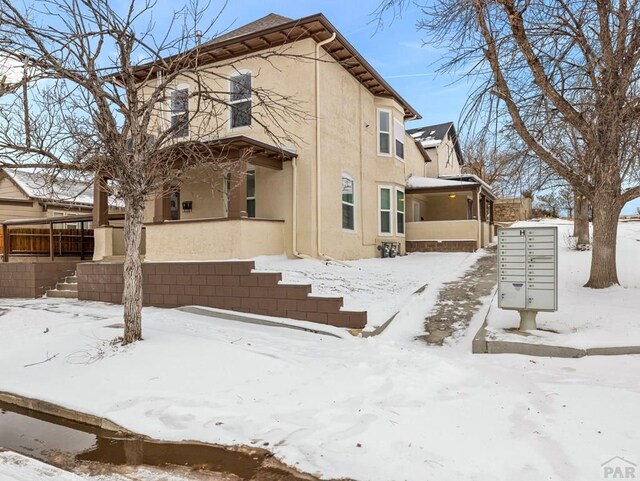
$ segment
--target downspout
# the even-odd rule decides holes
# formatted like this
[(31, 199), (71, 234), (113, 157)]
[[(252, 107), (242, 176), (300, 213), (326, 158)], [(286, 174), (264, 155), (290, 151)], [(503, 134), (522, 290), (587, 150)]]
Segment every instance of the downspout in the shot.
[(292, 252), (295, 257), (302, 258), (311, 258), (313, 257), (298, 252), (297, 247), (297, 158), (293, 156), (292, 161), (292, 190), (293, 194), (292, 209)]
[(315, 103), (316, 125), (316, 183), (316, 218), (317, 251), (318, 257), (328, 258), (322, 251), (321, 237), (321, 207), (320, 196), (321, 186), (320, 139), (320, 73), (319, 62), (320, 48), (325, 45), (333, 41), (336, 37), (335, 31), (329, 38), (316, 44), (315, 61)]

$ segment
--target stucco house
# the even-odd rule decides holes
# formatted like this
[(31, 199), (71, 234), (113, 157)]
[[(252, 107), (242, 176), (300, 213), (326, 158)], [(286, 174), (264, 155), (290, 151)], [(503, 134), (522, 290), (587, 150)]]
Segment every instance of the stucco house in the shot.
[[(493, 200), (489, 187), (474, 179), (442, 180), (438, 177), (460, 175), (461, 156), (452, 123), (433, 129), (447, 139), (436, 147), (405, 130), (405, 121), (420, 119), (419, 113), (399, 95), (321, 13), (296, 20), (272, 14), (199, 46), (209, 62), (226, 63), (226, 80), (211, 79), (229, 94), (229, 111), (216, 120), (224, 125), (223, 132), (215, 140), (227, 154), (237, 151), (242, 167), (226, 174), (197, 171), (187, 174), (171, 192), (148, 203), (146, 219), (146, 261), (235, 259), (274, 254), (342, 259), (375, 257), (384, 243), (400, 251), (475, 249), (489, 241), (487, 201)], [(255, 127), (245, 109), (253, 109), (251, 93), (242, 85), (277, 89), (281, 95), (293, 97), (308, 107), (312, 120), (289, 126), (301, 138), (297, 146), (274, 146), (261, 128)], [(114, 231), (104, 214), (105, 196), (98, 191), (95, 213), (95, 260), (113, 257)], [(242, 58), (246, 53), (277, 48), (286, 42), (288, 55), (268, 60)], [(176, 95), (188, 99), (189, 81), (175, 82)], [(177, 102), (171, 106), (177, 116), (189, 108), (188, 102)], [(453, 153), (443, 154), (449, 142), (453, 142)], [(252, 152), (247, 162), (239, 152)], [(188, 138), (190, 126), (185, 126), (184, 136)]]

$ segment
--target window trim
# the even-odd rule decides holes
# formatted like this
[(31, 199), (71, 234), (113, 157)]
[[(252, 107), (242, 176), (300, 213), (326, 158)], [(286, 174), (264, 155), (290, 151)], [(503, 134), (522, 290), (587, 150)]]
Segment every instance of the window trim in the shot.
[[(394, 209), (395, 213), (394, 222), (396, 236), (401, 237), (405, 237), (406, 233), (406, 215), (407, 205), (406, 194), (404, 188), (398, 187), (396, 186), (394, 189), (395, 196), (394, 197)], [(398, 192), (402, 192), (403, 196), (404, 204), (404, 210), (401, 212), (398, 209), (397, 200)], [(398, 213), (402, 213), (403, 219), (403, 233), (399, 232), (398, 227)]]
[[(252, 93), (254, 76), (250, 69), (236, 69), (229, 75), (228, 82), (228, 107), (227, 111), (228, 127), (228, 132), (233, 132), (251, 129), (253, 128), (253, 120), (250, 114), (250, 124), (236, 127), (232, 127), (232, 106), (239, 103), (250, 101), (251, 103), (251, 112), (253, 109), (253, 98)], [(251, 89), (249, 98), (233, 101), (231, 100), (232, 84), (232, 79), (239, 76), (249, 74), (251, 81)]]
[[(394, 201), (393, 196), (394, 190), (393, 186), (389, 185), (378, 185), (378, 203), (377, 207), (378, 227), (378, 236), (383, 237), (393, 237), (394, 220), (393, 219), (394, 205)], [(382, 232), (381, 228), (382, 228), (381, 216), (382, 212), (386, 212), (389, 211), (389, 232)], [(389, 190), (389, 209), (382, 210), (381, 200), (381, 196), (382, 190)]]
[[(357, 211), (356, 207), (357, 203), (357, 193), (356, 182), (355, 178), (346, 172), (341, 173), (341, 191), (340, 195), (341, 205), (341, 214), (345, 204), (350, 205), (353, 209), (353, 229), (345, 228), (341, 220), (341, 224), (343, 232), (350, 233), (358, 233), (357, 224)], [(342, 188), (344, 179), (348, 179), (352, 182), (353, 194), (353, 202), (354, 203), (350, 204), (344, 201), (342, 197)]]
[(173, 99), (172, 97), (174, 93), (179, 91), (186, 90), (187, 92), (187, 108), (185, 113), (183, 110), (183, 116), (186, 112), (187, 118), (187, 131), (185, 135), (176, 136), (177, 130), (171, 134), (171, 138), (176, 138), (180, 139), (188, 137), (191, 135), (190, 122), (191, 119), (189, 118), (190, 112), (190, 87), (188, 83), (181, 83), (172, 88), (168, 99), (169, 104), (168, 108), (169, 114), (169, 129), (173, 127), (173, 120), (174, 114), (173, 107), (172, 103)]
[[(376, 127), (377, 137), (377, 152), (378, 156), (391, 157), (393, 156), (394, 143), (392, 145), (393, 133), (393, 117), (391, 109), (381, 108), (377, 108), (377, 123)], [(383, 133), (389, 135), (389, 152), (381, 152), (380, 145), (380, 137)], [(381, 112), (385, 112), (389, 117), (389, 131), (381, 131), (381, 127), (380, 116)]]
[[(394, 146), (393, 144), (394, 154), (395, 158), (403, 162), (405, 161), (405, 133), (406, 131), (404, 127), (404, 123), (394, 117)], [(403, 156), (401, 157), (398, 155), (396, 145), (398, 141), (402, 144), (403, 148)], [(402, 134), (401, 139), (397, 139), (397, 134), (396, 127), (399, 125), (402, 130)]]

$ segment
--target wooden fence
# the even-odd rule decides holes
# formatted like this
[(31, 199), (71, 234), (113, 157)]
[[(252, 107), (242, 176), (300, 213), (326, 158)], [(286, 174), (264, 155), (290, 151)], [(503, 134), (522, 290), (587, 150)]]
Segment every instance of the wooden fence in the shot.
[[(94, 247), (93, 229), (54, 228), (51, 233), (49, 228), (32, 228), (12, 227), (7, 230), (8, 236), (6, 240), (8, 255), (39, 256), (49, 256), (52, 252), (57, 257), (79, 257), (92, 256)], [(50, 248), (53, 240), (53, 249)]]

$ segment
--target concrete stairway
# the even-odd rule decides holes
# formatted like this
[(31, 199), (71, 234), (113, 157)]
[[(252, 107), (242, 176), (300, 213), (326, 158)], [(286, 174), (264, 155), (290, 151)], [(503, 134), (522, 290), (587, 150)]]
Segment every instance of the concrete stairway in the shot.
[(55, 289), (47, 290), (47, 297), (54, 298), (78, 298), (78, 288), (77, 277), (74, 275), (65, 277), (62, 281), (57, 283)]

